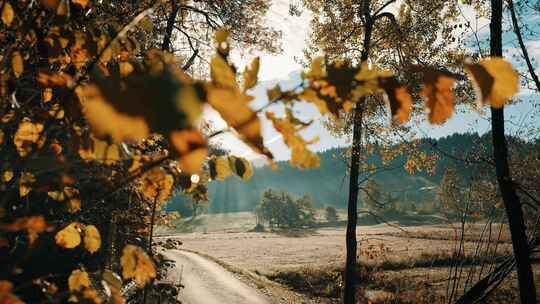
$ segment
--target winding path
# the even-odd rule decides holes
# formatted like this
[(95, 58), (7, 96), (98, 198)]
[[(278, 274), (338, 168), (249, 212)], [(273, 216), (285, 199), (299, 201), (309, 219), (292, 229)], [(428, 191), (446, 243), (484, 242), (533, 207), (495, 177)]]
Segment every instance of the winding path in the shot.
[(178, 299), (184, 304), (269, 304), (270, 302), (260, 293), (256, 290), (242, 282), (218, 264), (194, 253), (180, 250), (167, 250), (164, 254), (167, 258), (176, 262), (176, 266), (171, 275), (174, 277), (181, 278), (181, 282), (185, 287), (180, 292)]

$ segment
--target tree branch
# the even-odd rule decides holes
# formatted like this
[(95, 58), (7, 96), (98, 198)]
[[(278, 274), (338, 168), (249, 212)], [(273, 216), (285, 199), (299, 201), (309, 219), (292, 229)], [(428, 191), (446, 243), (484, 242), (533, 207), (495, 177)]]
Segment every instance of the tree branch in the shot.
[(538, 91), (540, 91), (540, 81), (537, 74), (536, 74), (531, 62), (527, 49), (524, 43), (520, 28), (518, 22), (514, 7), (512, 0), (507, 0), (508, 4), (508, 7), (510, 11), (513, 25), (514, 31), (518, 39), (519, 44), (528, 68), (530, 74), (533, 79)]

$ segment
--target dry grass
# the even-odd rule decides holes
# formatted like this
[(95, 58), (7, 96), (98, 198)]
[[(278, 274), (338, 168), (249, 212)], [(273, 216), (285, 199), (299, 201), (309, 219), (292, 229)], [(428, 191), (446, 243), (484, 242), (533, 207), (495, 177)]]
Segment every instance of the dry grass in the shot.
[[(482, 223), (468, 224), (464, 238), (464, 253), (459, 256), (453, 255), (460, 240), (459, 225), (431, 225), (396, 228), (392, 225), (383, 224), (357, 227), (360, 266), (358, 272), (360, 286), (359, 297), (377, 303), (441, 303), (446, 294), (450, 269), (457, 261), (463, 270), (460, 274), (460, 282), (457, 287), (462, 290), (469, 270), (474, 269), (478, 278), (480, 267), (475, 265), (486, 264), (482, 273), (486, 274), (490, 266), (511, 251), (507, 231), (503, 227), (497, 253), (490, 256), (489, 260), (477, 258), (484, 255), (485, 244), (481, 244), (479, 254), (475, 254), (479, 246), (478, 239), (489, 234)], [(182, 234), (175, 236), (184, 243), (183, 248), (206, 254), (237, 268), (246, 270), (287, 286), (293, 291), (305, 294), (309, 297), (316, 299), (315, 303), (334, 303), (340, 297), (341, 287), (341, 271), (345, 257), (345, 227), (324, 228), (299, 234), (263, 232), (246, 232), (254, 226), (249, 212), (218, 217), (208, 216), (203, 219), (208, 222), (207, 233), (201, 232)], [(497, 293), (493, 303), (511, 303), (515, 297), (515, 285), (506, 283)], [(497, 239), (499, 231), (498, 224), (491, 227), (492, 240)], [(226, 223), (230, 220), (237, 221), (231, 226)]]

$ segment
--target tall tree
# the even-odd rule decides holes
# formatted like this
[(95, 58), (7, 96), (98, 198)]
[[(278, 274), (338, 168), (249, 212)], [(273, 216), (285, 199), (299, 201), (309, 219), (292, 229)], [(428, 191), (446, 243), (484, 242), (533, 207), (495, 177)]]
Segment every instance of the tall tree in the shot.
[[(517, 270), (520, 293), (521, 303), (531, 304), (536, 303), (536, 290), (534, 282), (534, 277), (529, 256), (530, 253), (527, 239), (522, 207), (519, 197), (516, 192), (509, 167), (507, 142), (505, 136), (505, 128), (504, 107), (497, 108), (491, 107), (491, 118), (493, 153), (497, 179), (507, 215), (509, 224)], [(503, 0), (491, 0), (490, 41), (490, 56), (502, 57), (502, 24)]]

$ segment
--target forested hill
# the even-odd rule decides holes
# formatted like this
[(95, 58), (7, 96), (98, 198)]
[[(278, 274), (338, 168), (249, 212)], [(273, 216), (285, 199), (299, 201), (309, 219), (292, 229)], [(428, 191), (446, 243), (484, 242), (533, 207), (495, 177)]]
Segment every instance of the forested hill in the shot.
[[(233, 176), (227, 177), (224, 182), (214, 181), (209, 184), (209, 211), (215, 213), (241, 211), (251, 211), (259, 201), (264, 190), (270, 188), (281, 191), (285, 191), (298, 196), (309, 194), (315, 206), (334, 205), (338, 207), (346, 207), (348, 192), (348, 176), (346, 172), (347, 161), (344, 155), (346, 148), (336, 148), (320, 153), (321, 161), (320, 168), (304, 170), (293, 167), (288, 162), (278, 162), (279, 170), (273, 171), (267, 166), (254, 169), (253, 177), (247, 181), (243, 181)], [(432, 202), (435, 197), (436, 189), (444, 173), (445, 169), (450, 167), (455, 169), (458, 175), (466, 178), (470, 171), (461, 162), (445, 157), (438, 161), (434, 175), (422, 172), (411, 175), (403, 168), (407, 158), (406, 155), (399, 155), (389, 166), (393, 169), (383, 170), (373, 177), (384, 193), (388, 194), (402, 202), (421, 204), (428, 202)], [(456, 134), (436, 140), (424, 139), (419, 148), (429, 154), (442, 151), (446, 154), (463, 158), (474, 149), (482, 148), (489, 149), (489, 139), (485, 136), (480, 137), (476, 134)], [(173, 198), (167, 209), (177, 210), (182, 208), (184, 197), (180, 196)], [(375, 164), (380, 164), (381, 160), (377, 152), (372, 154), (368, 161)]]

